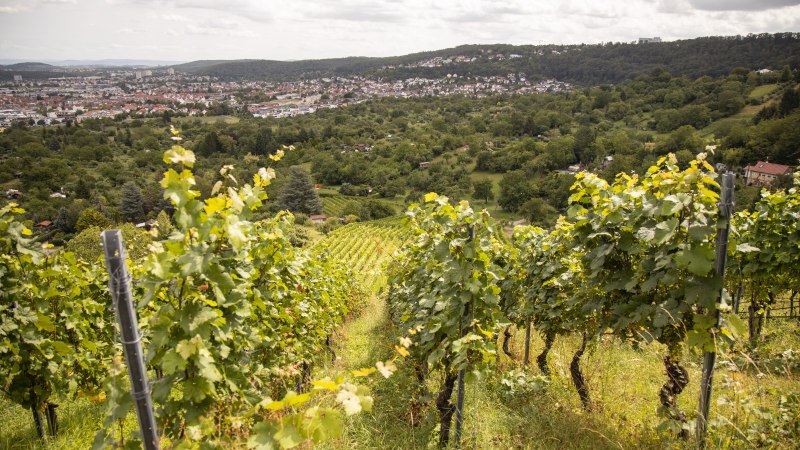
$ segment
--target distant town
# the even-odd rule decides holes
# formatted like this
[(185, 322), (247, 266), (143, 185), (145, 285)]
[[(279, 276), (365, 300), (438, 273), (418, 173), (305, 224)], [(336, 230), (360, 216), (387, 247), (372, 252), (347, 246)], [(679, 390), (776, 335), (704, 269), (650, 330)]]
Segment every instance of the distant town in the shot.
[[(572, 85), (553, 79), (531, 80), (523, 73), (509, 73), (504, 75), (467, 77), (452, 73), (440, 78), (411, 78), (395, 81), (359, 76), (305, 79), (288, 82), (248, 81), (223, 81), (213, 77), (183, 73), (171, 68), (140, 69), (112, 68), (81, 76), (64, 76), (58, 73), (46, 80), (25, 80), (25, 71), (14, 75), (13, 80), (0, 83), (0, 127), (8, 127), (18, 120), (32, 126), (47, 126), (70, 121), (105, 118), (150, 117), (168, 114), (193, 116), (247, 112), (257, 117), (288, 117), (380, 97), (414, 97), (460, 95), (475, 97), (500, 94), (527, 94), (537, 92), (559, 92), (571, 90)], [(406, 65), (410, 67), (441, 67), (456, 62), (469, 61), (469, 56), (456, 56), (449, 58), (433, 58)], [(513, 59), (520, 56), (497, 54), (494, 59)]]

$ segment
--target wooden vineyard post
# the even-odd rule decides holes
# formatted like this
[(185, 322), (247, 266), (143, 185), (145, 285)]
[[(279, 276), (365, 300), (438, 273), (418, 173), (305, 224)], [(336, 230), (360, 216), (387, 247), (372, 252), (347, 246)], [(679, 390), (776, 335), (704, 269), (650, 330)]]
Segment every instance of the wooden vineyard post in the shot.
[[(728, 242), (730, 227), (730, 220), (734, 206), (734, 195), (735, 174), (728, 172), (722, 175), (721, 192), (719, 207), (719, 220), (724, 225), (717, 230), (716, 245), (716, 259), (714, 269), (716, 276), (720, 277), (724, 283)], [(716, 351), (707, 352), (704, 353), (699, 407), (696, 430), (696, 436), (699, 448), (704, 448), (707, 431), (712, 389), (714, 367), (716, 356)], [(720, 311), (717, 307), (714, 313), (715, 317), (715, 326), (719, 326), (720, 316)], [(721, 289), (716, 300), (717, 305), (721, 302), (723, 293)]]
[(143, 358), (143, 354), (141, 346), (141, 336), (138, 329), (137, 319), (133, 305), (130, 281), (125, 258), (125, 251), (120, 230), (116, 229), (104, 231), (101, 235), (107, 269), (109, 276), (109, 287), (115, 308), (116, 316), (120, 326), (120, 333), (131, 383), (131, 395), (135, 402), (143, 446), (147, 450), (155, 450), (159, 448), (159, 441), (154, 416), (149, 384)]
[[(464, 390), (465, 392), (465, 368), (463, 368), (458, 372), (457, 387), (457, 396), (455, 416), (454, 448), (459, 448), (463, 422)], [(474, 226), (468, 226), (469, 234), (469, 243), (474, 239)], [(464, 313), (465, 319), (470, 313), (470, 308), (468, 304), (465, 308)], [(461, 337), (463, 337), (465, 328), (462, 327), (461, 332)]]

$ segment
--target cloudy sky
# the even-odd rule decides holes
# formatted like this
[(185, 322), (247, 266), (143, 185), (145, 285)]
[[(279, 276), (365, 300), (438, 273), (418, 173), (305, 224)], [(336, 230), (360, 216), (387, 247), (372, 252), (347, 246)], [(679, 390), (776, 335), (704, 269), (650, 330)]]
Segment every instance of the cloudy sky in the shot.
[(544, 44), (587, 43), (634, 40), (639, 37), (659, 36), (667, 40), (713, 35), (729, 35), (800, 30), (800, 0), (576, 0), (554, 1), (528, 0), (108, 0), (0, 0), (0, 59), (50, 60), (115, 58), (175, 60), (258, 58), (280, 60), (353, 56), (389, 56), (477, 43)]

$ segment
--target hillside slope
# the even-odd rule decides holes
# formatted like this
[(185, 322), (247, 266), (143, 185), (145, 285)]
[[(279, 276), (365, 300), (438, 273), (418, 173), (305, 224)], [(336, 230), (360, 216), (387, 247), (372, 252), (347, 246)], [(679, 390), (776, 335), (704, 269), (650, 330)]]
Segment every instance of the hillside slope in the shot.
[[(293, 61), (251, 60), (221, 61), (197, 61), (176, 66), (177, 70), (229, 79), (261, 79), (277, 81), (333, 76), (371, 75), (390, 80), (417, 77), (441, 77), (454, 73), (464, 76), (481, 76), (504, 75), (511, 72), (522, 72), (531, 77), (543, 77), (584, 84), (615, 83), (663, 68), (675, 75), (687, 75), (691, 77), (723, 75), (740, 66), (751, 69), (793, 67), (800, 65), (800, 33), (777, 33), (742, 36), (710, 37), (647, 44), (625, 43), (613, 43), (592, 45), (468, 45), (428, 52), (382, 58), (358, 57)], [(476, 59), (465, 62), (438, 63), (421, 65), (417, 63), (435, 58), (447, 58), (458, 55)]]

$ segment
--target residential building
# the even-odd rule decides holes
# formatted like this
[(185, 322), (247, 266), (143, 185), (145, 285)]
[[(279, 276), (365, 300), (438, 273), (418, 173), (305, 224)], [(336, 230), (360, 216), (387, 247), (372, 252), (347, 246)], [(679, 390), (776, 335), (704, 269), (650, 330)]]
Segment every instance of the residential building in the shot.
[(316, 215), (310, 215), (310, 220), (315, 224), (324, 224), (328, 217), (324, 214), (318, 214)]
[(785, 165), (759, 161), (755, 165), (744, 167), (746, 185), (754, 185), (769, 186), (778, 176), (788, 174), (793, 171), (792, 167)]
[(662, 42), (662, 39), (659, 37), (653, 37), (651, 38), (639, 38), (638, 41), (639, 44), (650, 43), (655, 43)]

